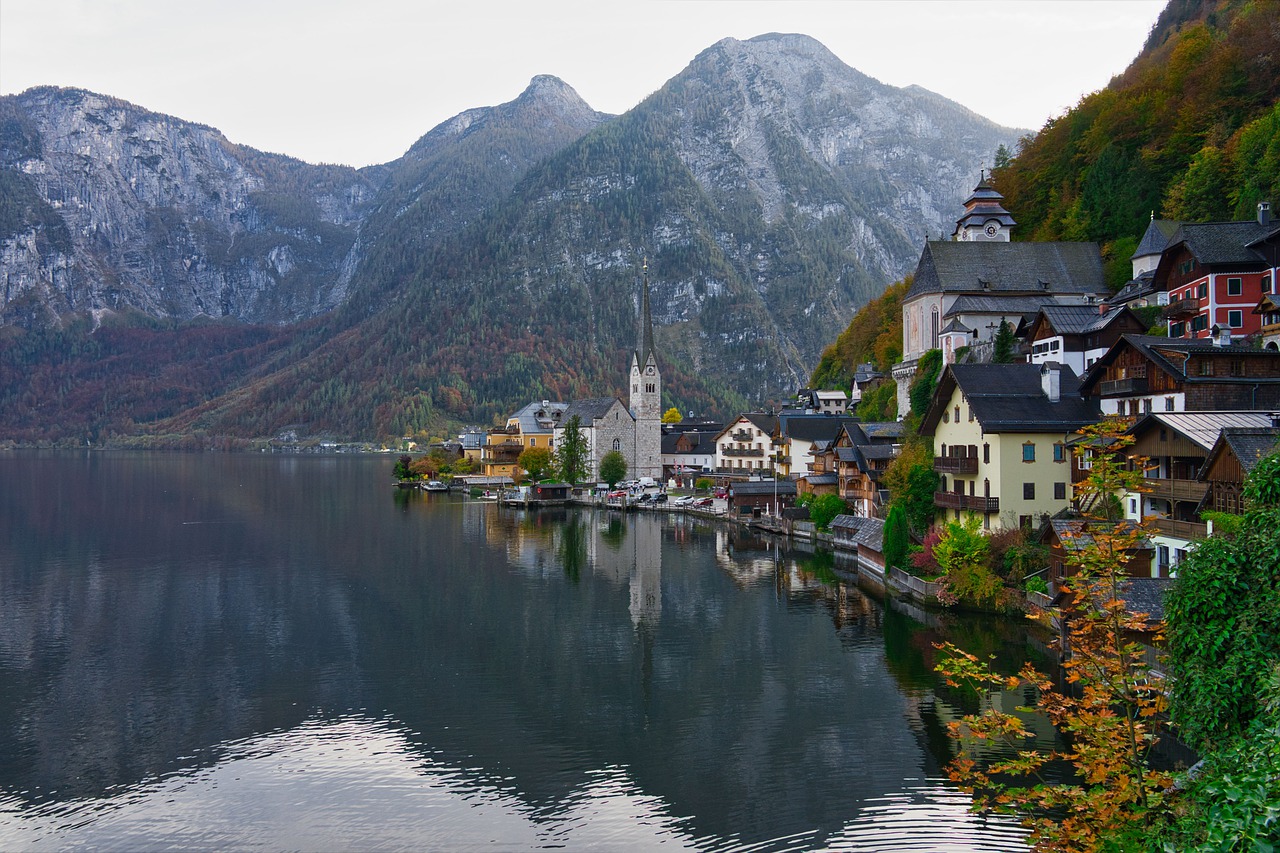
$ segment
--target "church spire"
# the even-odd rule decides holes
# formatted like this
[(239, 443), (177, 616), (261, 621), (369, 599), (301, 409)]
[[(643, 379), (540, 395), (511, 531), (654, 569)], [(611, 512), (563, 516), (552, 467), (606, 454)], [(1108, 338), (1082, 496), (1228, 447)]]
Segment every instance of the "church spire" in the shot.
[(651, 317), (649, 285), (647, 275), (647, 257), (643, 263), (643, 281), (641, 299), (641, 310), (637, 357), (638, 364), (644, 365), (653, 354), (655, 349), (654, 345), (652, 321)]

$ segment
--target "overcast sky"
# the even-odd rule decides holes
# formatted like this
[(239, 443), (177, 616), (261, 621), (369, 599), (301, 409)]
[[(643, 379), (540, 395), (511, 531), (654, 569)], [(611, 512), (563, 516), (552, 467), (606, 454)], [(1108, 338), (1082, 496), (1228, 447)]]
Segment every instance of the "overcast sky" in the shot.
[(848, 65), (893, 86), (919, 84), (1006, 126), (1036, 129), (1123, 70), (1140, 49), (1165, 0), (891, 0), (585, 0), (526, 0), (519, 2), (387, 0), (0, 0), (0, 95), (39, 85), (75, 86), (125, 99), (146, 108), (216, 127), (234, 142), (307, 160), (360, 166), (391, 161), (438, 123), (468, 108), (498, 104), (516, 98), (537, 73), (561, 77), (598, 111), (624, 113), (687, 66), (695, 55), (724, 37), (744, 39), (767, 32), (802, 32), (822, 42)]

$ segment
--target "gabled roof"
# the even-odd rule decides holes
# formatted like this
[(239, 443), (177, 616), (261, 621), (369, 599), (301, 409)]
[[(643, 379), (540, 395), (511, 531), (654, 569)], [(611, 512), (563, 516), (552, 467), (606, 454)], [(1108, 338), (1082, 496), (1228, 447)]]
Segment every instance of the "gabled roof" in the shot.
[(535, 401), (524, 406), (510, 417), (508, 421), (514, 420), (518, 422), (521, 432), (525, 434), (549, 432), (559, 423), (565, 410), (570, 404), (561, 402)]
[(1063, 335), (1079, 335), (1094, 334), (1102, 331), (1122, 318), (1128, 316), (1140, 327), (1144, 325), (1128, 306), (1111, 307), (1104, 313), (1100, 313), (1098, 305), (1047, 305), (1042, 307), (1031, 327), (1031, 333), (1035, 334), (1038, 326), (1045, 323), (1054, 334)]
[(1139, 418), (1125, 433), (1137, 436), (1153, 428), (1164, 427), (1173, 430), (1201, 447), (1207, 452), (1211, 450), (1225, 428), (1259, 428), (1272, 426), (1270, 413), (1259, 411), (1204, 411), (1200, 412), (1178, 412), (1150, 413)]
[(764, 413), (753, 412), (741, 414), (725, 425), (716, 435), (717, 441), (727, 433), (738, 426), (739, 422), (744, 419), (760, 430), (767, 436), (772, 436), (779, 422), (776, 416)]
[(1057, 242), (971, 242), (931, 241), (926, 243), (918, 263), (913, 284), (903, 301), (930, 293), (988, 292), (1010, 294), (1042, 292), (1050, 294), (1110, 294), (1105, 282), (1099, 246), (1095, 243)]
[(1100, 419), (1097, 401), (1079, 397), (1079, 381), (1070, 367), (1056, 365), (1060, 372), (1059, 399), (1051, 402), (1043, 391), (1041, 373), (1048, 365), (1016, 363), (1012, 364), (949, 364), (939, 380), (934, 396), (921, 424), (920, 434), (933, 435), (956, 389), (960, 389), (984, 433), (990, 434), (1008, 432), (1069, 432)]
[[(620, 400), (614, 396), (607, 398), (590, 398), (572, 401), (565, 409), (560, 419), (559, 427), (563, 428), (574, 415), (578, 416), (583, 426), (590, 426), (591, 421), (605, 416), (615, 403), (622, 405)], [(621, 407), (626, 410), (625, 404)]]
[(1152, 219), (1138, 246), (1130, 259), (1153, 256), (1162, 254), (1169, 244), (1171, 239), (1182, 223), (1176, 220)]
[(1057, 303), (1050, 294), (1009, 295), (965, 294), (958, 297), (946, 311), (945, 317), (955, 317), (966, 314), (983, 314), (1000, 315), (1011, 318), (1034, 317), (1043, 306)]
[[(1261, 265), (1263, 259), (1248, 245), (1266, 236), (1276, 227), (1263, 225), (1253, 220), (1242, 221), (1203, 223), (1183, 223), (1171, 239), (1166, 253), (1180, 244), (1184, 244), (1200, 265)], [(1166, 265), (1167, 259), (1162, 259), (1160, 267), (1161, 272)], [(1161, 274), (1156, 278), (1164, 279)]]
[(1204, 480), (1220, 454), (1229, 450), (1239, 462), (1245, 473), (1250, 473), (1261, 459), (1277, 451), (1280, 440), (1280, 427), (1272, 425), (1264, 427), (1227, 427), (1222, 430), (1200, 470), (1198, 479)]
[(836, 515), (829, 525), (830, 530), (843, 534), (845, 538), (853, 540), (857, 545), (865, 545), (870, 549), (878, 552), (882, 550), (883, 544), (883, 520), (876, 518), (868, 518), (846, 514)]
[(1194, 354), (1202, 355), (1241, 356), (1256, 358), (1280, 358), (1280, 354), (1239, 344), (1217, 346), (1208, 338), (1175, 338), (1147, 335), (1123, 334), (1086, 372), (1080, 383), (1080, 393), (1089, 394), (1105, 374), (1106, 369), (1125, 349), (1134, 349), (1141, 353), (1152, 365), (1184, 383), (1203, 384), (1234, 382), (1265, 383), (1272, 384), (1280, 380), (1280, 361), (1276, 361), (1276, 370), (1273, 376), (1228, 377), (1186, 375), (1185, 364), (1188, 357)]
[(902, 438), (905, 427), (902, 421), (894, 422), (881, 422), (863, 423), (859, 425), (863, 433), (873, 442)]
[(792, 496), (797, 493), (796, 483), (791, 480), (782, 479), (778, 480), (737, 482), (730, 483), (729, 490), (731, 495), (738, 496), (754, 496), (767, 495)]
[[(716, 449), (714, 440), (717, 433), (708, 431), (683, 431), (677, 432), (663, 433), (661, 437), (661, 451), (664, 455), (689, 454), (713, 454)], [(682, 439), (691, 446), (691, 450), (683, 451), (678, 450), (677, 446)]]
[(1113, 295), (1104, 300), (1108, 304), (1117, 305), (1124, 304), (1150, 295), (1156, 292), (1155, 277), (1155, 270), (1146, 270), (1127, 283)]

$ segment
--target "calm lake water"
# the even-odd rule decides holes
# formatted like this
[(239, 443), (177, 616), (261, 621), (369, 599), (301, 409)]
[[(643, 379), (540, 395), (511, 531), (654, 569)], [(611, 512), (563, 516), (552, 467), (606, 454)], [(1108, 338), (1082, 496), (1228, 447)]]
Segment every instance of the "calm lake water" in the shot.
[(390, 487), (392, 457), (0, 452), (0, 849), (583, 850), (1021, 850), (1024, 833), (1008, 819), (975, 817), (942, 769), (953, 753), (945, 725), (979, 701), (948, 689), (933, 675), (934, 643), (949, 637), (1013, 670), (1037, 647), (1016, 622), (927, 617), (865, 595), (842, 556), (774, 549), (771, 542), (674, 515), (570, 511), (523, 512), (450, 496), (405, 493)]

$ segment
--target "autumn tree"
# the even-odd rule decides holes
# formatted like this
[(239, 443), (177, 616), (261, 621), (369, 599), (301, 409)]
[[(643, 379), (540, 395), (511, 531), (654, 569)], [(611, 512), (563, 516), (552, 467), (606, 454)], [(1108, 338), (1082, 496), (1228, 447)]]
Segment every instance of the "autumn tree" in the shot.
[(661, 420), (661, 424), (680, 424), (683, 420), (683, 416), (677, 407), (672, 406), (663, 413)]
[[(1133, 441), (1119, 421), (1109, 420), (1084, 429), (1086, 446), (1096, 450), (1087, 479), (1078, 486), (1087, 501), (1104, 508), (1105, 515), (1082, 522), (1061, 589), (1066, 598), (1065, 687), (1028, 664), (1017, 676), (1003, 677), (991, 671), (990, 663), (952, 644), (943, 645), (944, 657), (938, 668), (950, 685), (985, 690), (1034, 689), (1037, 708), (1072, 739), (1060, 750), (1027, 749), (1032, 735), (1018, 716), (993, 706), (948, 725), (964, 749), (950, 766), (951, 778), (973, 794), (975, 808), (1020, 814), (1036, 850), (1093, 853), (1123, 835), (1143, 835), (1160, 819), (1172, 777), (1151, 768), (1148, 757), (1162, 729), (1167, 700), (1137, 644), (1128, 638), (1139, 631), (1159, 637), (1159, 625), (1149, 625), (1144, 614), (1129, 614), (1122, 599), (1126, 564), (1143, 542), (1144, 529), (1111, 512), (1111, 501), (1088, 501), (1090, 495), (1103, 496), (1142, 491), (1143, 464), (1129, 465), (1123, 452)], [(1014, 756), (982, 766), (974, 757), (973, 748), (1004, 742)], [(1060, 782), (1040, 782), (1040, 773), (1054, 761), (1070, 762), (1076, 777)]]
[(999, 603), (1003, 589), (1001, 578), (992, 571), (988, 564), (989, 541), (981, 531), (976, 515), (969, 515), (962, 521), (951, 521), (944, 526), (931, 552), (942, 573), (943, 592), (939, 597), (945, 604), (956, 604), (986, 609), (995, 607)]
[(523, 470), (527, 472), (530, 479), (535, 482), (543, 479), (552, 467), (552, 453), (549, 448), (535, 446), (524, 449), (517, 459), (517, 463)]

